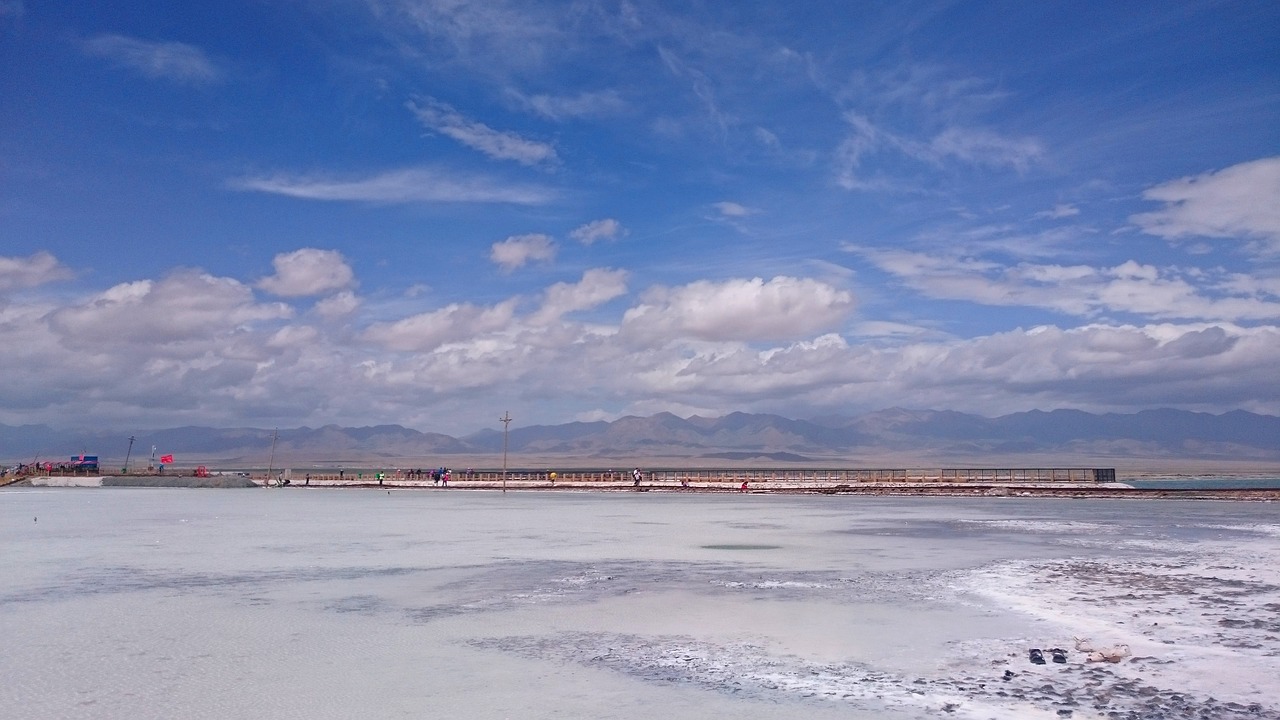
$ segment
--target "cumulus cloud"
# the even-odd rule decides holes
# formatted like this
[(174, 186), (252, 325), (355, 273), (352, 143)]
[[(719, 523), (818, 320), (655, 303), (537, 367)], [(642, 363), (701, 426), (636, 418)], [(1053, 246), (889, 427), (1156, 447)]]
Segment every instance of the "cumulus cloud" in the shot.
[[(597, 311), (590, 322), (574, 322), (572, 312), (598, 310), (626, 294), (626, 272), (601, 268), (544, 289), (537, 309), (521, 318), (517, 297), (488, 305), (454, 303), (416, 314), (375, 322), (353, 337), (345, 334), (364, 310), (347, 290), (326, 298), (354, 318), (340, 327), (296, 319), (286, 304), (257, 302), (249, 285), (192, 270), (120, 285), (67, 302), (31, 295), (0, 304), (0, 345), (6, 348), (6, 371), (0, 374), (0, 422), (65, 422), (68, 417), (89, 417), (96, 425), (121, 417), (150, 424), (288, 422), (377, 423), (389, 420), (452, 433), (492, 423), (493, 407), (519, 407), (553, 395), (569, 414), (598, 407), (777, 411), (797, 416), (835, 411), (849, 413), (892, 406), (946, 407), (992, 414), (1041, 406), (1125, 411), (1165, 405), (1217, 411), (1239, 408), (1276, 413), (1280, 392), (1274, 381), (1274, 358), (1280, 351), (1280, 330), (1273, 325), (1251, 327), (1220, 321), (1121, 324), (1097, 322), (1074, 328), (1044, 326), (964, 339), (889, 322), (859, 321), (857, 341), (842, 333), (853, 298), (837, 286), (803, 278), (741, 279), (652, 288), (614, 323)], [(1163, 269), (1128, 262), (1107, 271), (1118, 282), (1149, 283), (1163, 279)], [(1044, 266), (1024, 270), (1038, 279), (1068, 284), (1092, 276), (1089, 268)], [(902, 258), (900, 267), (923, 263)]]
[(831, 329), (843, 321), (855, 304), (852, 293), (813, 279), (780, 276), (768, 281), (759, 278), (730, 280), (721, 282), (701, 281), (678, 287), (654, 287), (645, 293), (641, 304), (626, 311), (622, 325), (623, 331), (647, 341), (685, 337), (716, 341), (758, 341), (800, 339)]
[(195, 271), (178, 271), (160, 280), (143, 280), (117, 285), (82, 303), (61, 308), (50, 314), (49, 323), (68, 344), (121, 343), (142, 341), (158, 345), (194, 340), (207, 341), (251, 323), (289, 318), (294, 313), (288, 306), (277, 303), (262, 304), (255, 301), (252, 290), (238, 281)]
[(1134, 215), (1129, 219), (1146, 233), (1170, 239), (1175, 239), (1189, 236), (1256, 239), (1272, 252), (1280, 252), (1280, 155), (1238, 164), (1221, 170), (1183, 178), (1152, 187), (1143, 193), (1144, 199), (1165, 203), (1164, 208)]
[(84, 41), (82, 47), (87, 54), (107, 59), (121, 66), (138, 72), (151, 79), (160, 79), (187, 84), (206, 84), (221, 81), (222, 73), (201, 48), (178, 42), (156, 42), (107, 33)]
[(344, 257), (338, 251), (304, 248), (292, 252), (279, 254), (273, 259), (275, 274), (260, 280), (256, 286), (270, 293), (285, 297), (295, 297), (319, 295), (348, 288), (354, 283), (354, 273)]
[(228, 183), (234, 189), (269, 193), (310, 200), (351, 201), (385, 204), (416, 203), (504, 203), (524, 205), (538, 205), (550, 202), (555, 196), (554, 191), (538, 186), (502, 183), (493, 178), (426, 168), (413, 168), (386, 172), (367, 177), (348, 179), (309, 175), (276, 175), (235, 179)]
[(331, 320), (351, 315), (362, 305), (361, 301), (352, 291), (343, 291), (329, 297), (324, 298), (316, 302), (314, 309), (320, 316)]
[(420, 104), (412, 102), (406, 104), (424, 126), (495, 159), (511, 160), (527, 166), (553, 163), (558, 159), (555, 149), (550, 144), (526, 139), (512, 132), (495, 130), (480, 122), (466, 118), (449, 105), (431, 98), (424, 98)]
[(27, 257), (0, 256), (0, 292), (29, 288), (52, 282), (72, 278), (72, 272), (59, 262), (56, 257), (44, 250)]
[(541, 308), (531, 317), (530, 322), (534, 324), (543, 324), (557, 320), (567, 313), (591, 309), (620, 296), (626, 294), (628, 273), (622, 270), (604, 269), (592, 269), (585, 272), (581, 280), (576, 283), (556, 283), (546, 290)]
[(581, 226), (570, 232), (569, 236), (585, 245), (590, 245), (599, 240), (614, 240), (626, 234), (626, 230), (618, 220), (610, 218), (590, 222)]
[(554, 258), (556, 251), (555, 243), (550, 236), (543, 234), (527, 234), (508, 237), (502, 241), (496, 242), (491, 246), (490, 259), (505, 272), (509, 272), (533, 261), (548, 261)]
[(438, 310), (419, 314), (393, 322), (372, 324), (363, 334), (363, 339), (391, 350), (420, 352), (432, 350), (446, 344), (501, 330), (509, 326), (514, 316), (516, 303), (513, 299), (487, 308), (466, 303), (454, 303)]
[[(1280, 331), (1273, 327), (1245, 328), (1227, 324), (1124, 326), (1099, 324), (1070, 329), (1045, 326), (968, 339), (921, 340), (892, 346), (851, 345), (835, 334), (759, 351), (747, 347), (699, 349), (681, 346), (691, 357), (643, 372), (633, 370), (630, 374), (653, 402), (707, 403), (714, 406), (727, 397), (753, 402), (768, 398), (796, 407), (847, 413), (893, 406), (973, 408), (980, 405), (988, 415), (1040, 407), (1082, 407), (1097, 410), (1132, 410), (1164, 405), (1226, 404), (1249, 403), (1258, 408), (1273, 407), (1280, 399), (1280, 390), (1263, 392), (1264, 397), (1252, 402), (1242, 378), (1261, 383), (1268, 376), (1266, 352), (1280, 344)], [(1239, 373), (1228, 380), (1222, 372)]]

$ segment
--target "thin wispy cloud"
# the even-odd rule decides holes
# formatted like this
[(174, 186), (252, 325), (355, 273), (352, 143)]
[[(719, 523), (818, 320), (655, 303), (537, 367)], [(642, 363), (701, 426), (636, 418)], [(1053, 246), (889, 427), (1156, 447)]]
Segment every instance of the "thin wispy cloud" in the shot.
[(1164, 183), (1143, 192), (1144, 199), (1165, 203), (1164, 207), (1158, 210), (1133, 215), (1130, 219), (1146, 233), (1172, 239), (1187, 237), (1247, 238), (1261, 241), (1270, 252), (1280, 252), (1280, 155), (1239, 164), (1214, 172), (1209, 172)]
[(1092, 318), (1110, 314), (1132, 314), (1161, 319), (1243, 322), (1280, 319), (1280, 297), (1252, 289), (1241, 288), (1236, 277), (1219, 273), (1217, 278), (1193, 275), (1175, 268), (1162, 268), (1130, 261), (1109, 267), (1021, 263), (1011, 266), (990, 260), (895, 250), (849, 249), (860, 254), (914, 290), (932, 298), (965, 301), (984, 305), (1039, 308), (1070, 315)]
[(591, 245), (600, 240), (614, 240), (626, 234), (626, 230), (618, 220), (611, 218), (606, 218), (587, 223), (571, 231), (569, 237), (585, 245)]
[(1079, 208), (1074, 205), (1061, 203), (1048, 210), (1037, 213), (1033, 217), (1043, 219), (1062, 219), (1070, 217), (1078, 216), (1080, 212)]
[(971, 164), (995, 167), (1006, 167), (1024, 171), (1043, 156), (1044, 152), (1041, 142), (1029, 137), (1005, 137), (989, 131), (964, 128), (949, 128), (932, 139), (927, 147), (930, 152), (920, 151), (915, 155), (922, 159), (936, 161), (948, 158), (954, 158)]
[[(846, 189), (872, 190), (889, 188), (899, 183), (892, 178), (907, 174), (895, 166), (905, 160), (937, 166), (951, 162), (1024, 172), (1044, 156), (1044, 148), (1039, 140), (1029, 137), (1008, 137), (983, 129), (950, 127), (925, 141), (896, 133), (881, 127), (862, 114), (847, 111), (844, 116), (850, 131), (837, 147), (834, 156), (837, 184)], [(869, 179), (864, 176), (865, 166), (879, 156), (888, 159), (875, 163), (876, 176)]]
[(721, 216), (727, 218), (742, 218), (759, 213), (760, 211), (732, 201), (721, 201), (712, 204), (712, 208)]
[(94, 36), (82, 42), (84, 53), (92, 56), (106, 59), (118, 65), (139, 73), (148, 78), (195, 85), (215, 83), (223, 80), (223, 73), (201, 48), (185, 43), (168, 41), (153, 41), (113, 34)]
[(509, 0), (493, 0), (485, 2), (460, 2), (456, 0), (386, 0), (375, 5), (380, 20), (388, 31), (399, 33), (409, 29), (432, 40), (428, 48), (431, 53), (468, 67), (473, 72), (489, 75), (528, 72), (543, 67), (548, 55), (558, 55), (576, 39), (571, 27), (574, 16), (557, 8)]
[(554, 147), (548, 143), (527, 139), (513, 132), (496, 130), (483, 123), (465, 117), (447, 104), (428, 97), (416, 102), (406, 103), (424, 127), (442, 134), (493, 159), (511, 160), (526, 166), (553, 164), (558, 160)]
[(550, 120), (559, 121), (605, 118), (627, 111), (628, 105), (616, 90), (580, 93), (573, 95), (525, 94), (510, 88), (507, 94), (522, 108)]
[(230, 181), (229, 185), (234, 189), (267, 193), (312, 200), (364, 202), (382, 204), (422, 203), (500, 203), (524, 205), (541, 205), (552, 201), (556, 195), (552, 190), (534, 185), (505, 184), (491, 178), (424, 168), (389, 171), (370, 176), (348, 179), (309, 175), (275, 175), (241, 178)]

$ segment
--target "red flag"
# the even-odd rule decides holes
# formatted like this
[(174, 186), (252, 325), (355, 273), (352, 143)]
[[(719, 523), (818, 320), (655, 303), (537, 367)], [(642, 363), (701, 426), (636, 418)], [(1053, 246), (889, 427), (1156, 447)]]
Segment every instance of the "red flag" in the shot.
[(173, 455), (169, 454), (167, 455), (162, 455), (158, 461), (162, 464), (171, 464), (175, 461)]

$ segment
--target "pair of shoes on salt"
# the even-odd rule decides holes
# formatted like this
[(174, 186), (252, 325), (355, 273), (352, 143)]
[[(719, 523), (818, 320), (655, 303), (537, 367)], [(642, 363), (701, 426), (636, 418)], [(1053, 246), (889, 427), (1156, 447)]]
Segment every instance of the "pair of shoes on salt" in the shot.
[[(1045, 664), (1044, 652), (1038, 648), (1034, 648), (1029, 651), (1029, 659), (1032, 664), (1041, 665)], [(1054, 648), (1049, 651), (1053, 662), (1061, 664), (1066, 662), (1066, 651), (1060, 648)]]

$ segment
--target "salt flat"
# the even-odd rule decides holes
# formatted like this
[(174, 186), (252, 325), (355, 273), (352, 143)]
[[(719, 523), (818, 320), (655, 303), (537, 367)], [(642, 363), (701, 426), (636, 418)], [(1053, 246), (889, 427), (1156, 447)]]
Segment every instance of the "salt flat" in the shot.
[[(33, 718), (284, 717), (650, 718), (657, 709), (667, 717), (1022, 718), (1135, 716), (1280, 718), (1272, 688), (1280, 666), (1280, 526), (1271, 503), (540, 492), (509, 493), (307, 489), (294, 491), (113, 488), (26, 488), (0, 491), (0, 635), (5, 638), (0, 716)], [(1131, 651), (1120, 663), (1089, 663), (1072, 636)], [(1067, 663), (1031, 665), (1026, 654), (1032, 647), (1068, 649)]]

